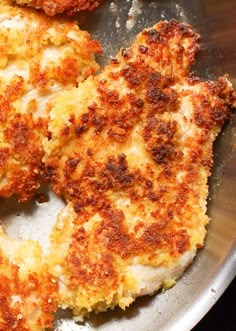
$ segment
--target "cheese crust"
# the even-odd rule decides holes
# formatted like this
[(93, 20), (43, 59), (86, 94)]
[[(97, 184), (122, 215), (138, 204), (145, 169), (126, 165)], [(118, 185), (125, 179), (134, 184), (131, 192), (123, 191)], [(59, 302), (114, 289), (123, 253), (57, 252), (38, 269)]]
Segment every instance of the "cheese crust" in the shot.
[(52, 327), (54, 316), (57, 306), (58, 286), (55, 278), (50, 274), (46, 265), (43, 261), (42, 249), (38, 243), (31, 241), (22, 241), (10, 238), (2, 232), (0, 228), (0, 330), (16, 331), (41, 331), (48, 327)]
[(69, 15), (73, 15), (81, 11), (89, 10), (90, 11), (94, 10), (100, 4), (105, 0), (16, 0), (16, 4), (24, 5), (38, 9), (43, 9), (45, 13), (49, 16), (53, 16), (57, 14), (64, 13), (64, 12)]
[(42, 139), (48, 135), (47, 126), (49, 111), (48, 103), (60, 91), (73, 87), (99, 69), (93, 55), (102, 51), (98, 42), (90, 39), (89, 33), (79, 30), (76, 21), (63, 19), (50, 19), (45, 14), (29, 9), (24, 9), (8, 5), (6, 1), (0, 1), (1, 6), (0, 21), (0, 145), (0, 197), (8, 197), (16, 193), (20, 202), (24, 202), (30, 199), (39, 185), (43, 152), (42, 147)]
[(198, 248), (202, 248), (206, 232), (205, 227), (209, 220), (206, 215), (207, 181), (212, 163), (212, 145), (221, 127), (229, 116), (231, 107), (235, 100), (235, 94), (226, 76), (219, 78), (217, 82), (202, 82), (190, 73), (198, 46), (199, 35), (193, 32), (190, 26), (173, 20), (168, 22), (161, 22), (139, 34), (131, 47), (122, 50), (97, 77), (90, 77), (76, 88), (61, 94), (52, 102), (49, 125), (50, 139), (44, 139), (43, 145), (45, 153), (43, 161), (45, 165), (44, 178), (51, 183), (56, 193), (65, 197), (69, 204), (59, 217), (51, 238), (52, 246), (48, 261), (53, 275), (59, 279), (59, 306), (72, 308), (76, 317), (81, 318), (92, 310), (101, 311), (116, 305), (125, 308), (139, 296), (157, 291), (161, 286), (170, 287), (192, 260)]

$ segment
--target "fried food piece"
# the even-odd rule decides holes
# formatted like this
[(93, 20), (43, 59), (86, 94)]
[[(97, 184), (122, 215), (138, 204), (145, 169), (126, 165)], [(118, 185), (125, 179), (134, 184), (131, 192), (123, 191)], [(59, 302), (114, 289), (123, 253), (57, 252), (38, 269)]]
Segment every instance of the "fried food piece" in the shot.
[(101, 52), (101, 48), (97, 41), (91, 41), (89, 34), (79, 29), (76, 21), (58, 20), (48, 18), (45, 14), (29, 9), (24, 9), (8, 5), (6, 1), (0, 1), (1, 6), (0, 21), (0, 143), (0, 196), (8, 197), (14, 193), (18, 195), (19, 201), (23, 202), (29, 200), (39, 186), (40, 178), (40, 170), (43, 153), (41, 141), (43, 137), (47, 136), (48, 104), (52, 97), (62, 90), (75, 86), (97, 70), (98, 66), (94, 59), (94, 53)]
[(40, 246), (36, 243), (32, 241), (23, 242), (7, 237), (1, 230), (0, 237), (0, 326), (0, 330), (6, 330), (11, 331), (15, 330), (24, 331), (40, 331), (50, 327), (51, 329), (53, 322), (53, 314), (56, 310), (57, 295), (58, 291), (56, 280), (49, 273), (45, 264), (42, 263), (42, 252)]
[(16, 4), (17, 3), (21, 5), (25, 5), (39, 9), (43, 9), (46, 14), (50, 16), (53, 16), (57, 14), (65, 12), (69, 15), (72, 15), (80, 11), (84, 11), (87, 10), (91, 11), (95, 9), (98, 5), (102, 3), (104, 0), (16, 0)]
[(53, 275), (59, 279), (59, 306), (72, 308), (78, 320), (92, 310), (102, 311), (117, 305), (124, 309), (139, 296), (153, 293), (163, 286), (167, 288), (172, 286), (192, 260), (198, 248), (202, 247), (206, 231), (205, 226), (209, 220), (206, 214), (207, 181), (212, 163), (212, 144), (222, 125), (228, 117), (235, 98), (234, 92), (226, 77), (219, 78), (217, 82), (202, 82), (188, 73), (193, 64), (199, 36), (193, 32), (190, 26), (174, 21), (157, 23), (154, 27), (143, 31), (130, 48), (121, 50), (117, 57), (96, 77), (90, 77), (78, 87), (61, 94), (54, 100), (49, 123), (50, 139), (44, 141), (45, 178), (50, 180), (56, 192), (65, 196), (68, 204), (59, 216), (51, 237), (52, 246), (48, 261)]

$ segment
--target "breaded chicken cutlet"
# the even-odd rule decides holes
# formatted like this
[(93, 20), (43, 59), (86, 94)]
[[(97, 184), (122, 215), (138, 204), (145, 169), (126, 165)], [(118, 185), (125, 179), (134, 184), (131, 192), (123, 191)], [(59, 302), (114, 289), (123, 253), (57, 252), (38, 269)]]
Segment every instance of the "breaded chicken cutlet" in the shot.
[(2, 233), (2, 229), (0, 229), (0, 330), (9, 331), (40, 331), (53, 326), (53, 314), (56, 310), (57, 296), (58, 293), (56, 280), (50, 274), (45, 264), (43, 264), (42, 251), (40, 247), (36, 242), (30, 241), (23, 242), (9, 237)]
[(68, 204), (59, 216), (51, 237), (51, 254), (47, 257), (51, 272), (59, 281), (59, 306), (72, 309), (79, 320), (90, 311), (103, 311), (118, 305), (124, 309), (139, 296), (153, 293), (163, 286), (169, 288), (193, 260), (198, 248), (202, 247), (206, 231), (205, 226), (209, 220), (206, 214), (207, 182), (212, 163), (212, 145), (223, 124), (229, 116), (231, 107), (235, 102), (235, 94), (226, 76), (219, 78), (217, 82), (202, 82), (190, 74), (190, 67), (194, 64), (199, 36), (187, 25), (173, 20), (169, 22), (161, 22), (139, 34), (131, 47), (122, 50), (98, 76), (89, 78), (79, 86), (59, 95), (52, 103), (49, 125), (50, 138), (43, 141), (44, 151), (45, 179), (51, 182), (56, 193), (65, 197)]
[[(40, 182), (40, 174), (43, 154), (42, 145), (42, 139), (48, 135), (47, 126), (49, 111), (48, 103), (59, 92), (75, 86), (97, 70), (98, 66), (94, 59), (94, 53), (102, 51), (100, 45), (95, 41), (91, 41), (88, 33), (79, 30), (76, 22), (63, 19), (57, 20), (48, 18), (45, 14), (37, 12), (32, 9), (22, 9), (18, 7), (8, 5), (8, 1), (1, 1), (0, 22), (0, 196), (8, 197), (15, 193), (21, 202), (26, 201), (33, 195)], [(58, 286), (56, 281), (50, 273), (43, 257), (42, 249), (37, 242), (16, 240), (7, 236), (0, 230), (0, 330), (37, 331), (52, 328), (54, 315), (57, 307)]]
[(98, 5), (102, 3), (104, 0), (15, 0), (16, 3), (21, 5), (25, 5), (36, 8), (37, 9), (43, 9), (46, 14), (50, 16), (53, 16), (57, 14), (64, 13), (64, 12), (69, 15), (72, 15), (78, 12), (87, 10), (91, 11), (95, 9)]
[(0, 197), (7, 197), (15, 193), (21, 202), (26, 201), (31, 198), (35, 191), (39, 187), (40, 173), (43, 153), (41, 141), (43, 137), (47, 136), (48, 104), (52, 97), (62, 90), (75, 86), (97, 70), (98, 66), (94, 59), (94, 53), (101, 52), (101, 48), (97, 41), (90, 40), (89, 34), (79, 29), (76, 21), (69, 21), (65, 19), (53, 19), (32, 9), (21, 8), (8, 5), (8, 1), (1, 0), (0, 25)]

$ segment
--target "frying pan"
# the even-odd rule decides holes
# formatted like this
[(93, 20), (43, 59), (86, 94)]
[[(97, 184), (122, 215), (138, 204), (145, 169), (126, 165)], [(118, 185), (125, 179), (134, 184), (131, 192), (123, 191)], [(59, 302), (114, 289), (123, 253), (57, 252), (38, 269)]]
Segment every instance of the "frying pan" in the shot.
[[(92, 315), (90, 319), (84, 323), (79, 324), (74, 322), (70, 312), (64, 311), (59, 311), (56, 316), (55, 327), (56, 331), (147, 331), (183, 331), (191, 330), (213, 305), (225, 290), (236, 274), (236, 122), (236, 115), (233, 114), (231, 120), (225, 125), (214, 146), (214, 164), (209, 182), (208, 214), (211, 218), (205, 243), (205, 247), (198, 253), (192, 264), (186, 271), (174, 287), (163, 293), (159, 293), (153, 296), (140, 298), (129, 308), (124, 311), (118, 309), (97, 315)], [(107, 1), (94, 12), (83, 16), (81, 28), (87, 30), (103, 44), (104, 54), (97, 59), (103, 67), (108, 62), (110, 57), (114, 56), (121, 47), (129, 46), (137, 33), (159, 21), (174, 18), (184, 22), (190, 23), (201, 36), (201, 50), (197, 57), (197, 63), (194, 69), (195, 74), (204, 80), (213, 79), (228, 72), (230, 80), (236, 88), (236, 0), (182, 0), (177, 1), (165, 0), (115, 0)], [(4, 200), (2, 204), (1, 215), (5, 222), (6, 230), (10, 235), (39, 240), (47, 246), (49, 230), (55, 220), (55, 216), (62, 207), (64, 203), (49, 192), (49, 202), (40, 206), (35, 203), (31, 202), (23, 206), (16, 203), (14, 199)], [(44, 225), (48, 224), (47, 231), (42, 224), (42, 218)]]

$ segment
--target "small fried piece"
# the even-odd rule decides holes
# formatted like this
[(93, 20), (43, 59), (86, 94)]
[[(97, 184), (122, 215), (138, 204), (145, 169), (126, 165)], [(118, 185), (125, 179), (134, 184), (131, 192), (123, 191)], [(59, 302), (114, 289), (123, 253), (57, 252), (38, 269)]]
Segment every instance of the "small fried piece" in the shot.
[(189, 74), (189, 70), (194, 61), (199, 36), (193, 32), (190, 26), (176, 21), (161, 22), (139, 34), (131, 48), (121, 50), (117, 57), (96, 77), (90, 77), (78, 87), (59, 95), (53, 102), (49, 123), (50, 139), (44, 139), (45, 178), (50, 180), (56, 193), (64, 195), (69, 204), (59, 216), (51, 237), (51, 254), (47, 257), (51, 272), (59, 279), (59, 306), (72, 308), (78, 320), (92, 310), (99, 312), (118, 305), (124, 309), (139, 296), (153, 293), (161, 287), (170, 288), (193, 259), (198, 248), (202, 247), (206, 231), (205, 226), (209, 220), (206, 214), (207, 181), (212, 163), (212, 143), (229, 115), (231, 106), (235, 101), (235, 94), (226, 77), (219, 78), (217, 82), (202, 82)]
[(57, 298), (58, 290), (56, 281), (50, 274), (46, 265), (42, 263), (42, 252), (40, 246), (36, 242), (30, 241), (25, 242), (11, 238), (4, 234), (0, 228), (0, 319), (0, 330), (15, 331), (41, 331), (47, 328), (52, 328), (54, 316), (56, 309)]
[(16, 4), (17, 3), (21, 5), (25, 5), (39, 9), (43, 9), (45, 13), (49, 16), (53, 16), (64, 12), (69, 15), (72, 15), (78, 12), (87, 10), (91, 11), (95, 9), (98, 5), (102, 3), (104, 0), (16, 0)]
[(28, 201), (39, 186), (40, 178), (40, 171), (43, 153), (41, 141), (43, 137), (47, 136), (48, 103), (58, 92), (77, 85), (81, 81), (97, 70), (98, 66), (94, 58), (94, 53), (101, 52), (101, 48), (97, 41), (90, 40), (89, 34), (79, 29), (76, 21), (70, 21), (63, 19), (50, 19), (44, 13), (40, 13), (33, 10), (7, 5), (7, 1), (1, 0), (0, 27), (0, 196), (8, 197), (16, 193), (20, 202)]

